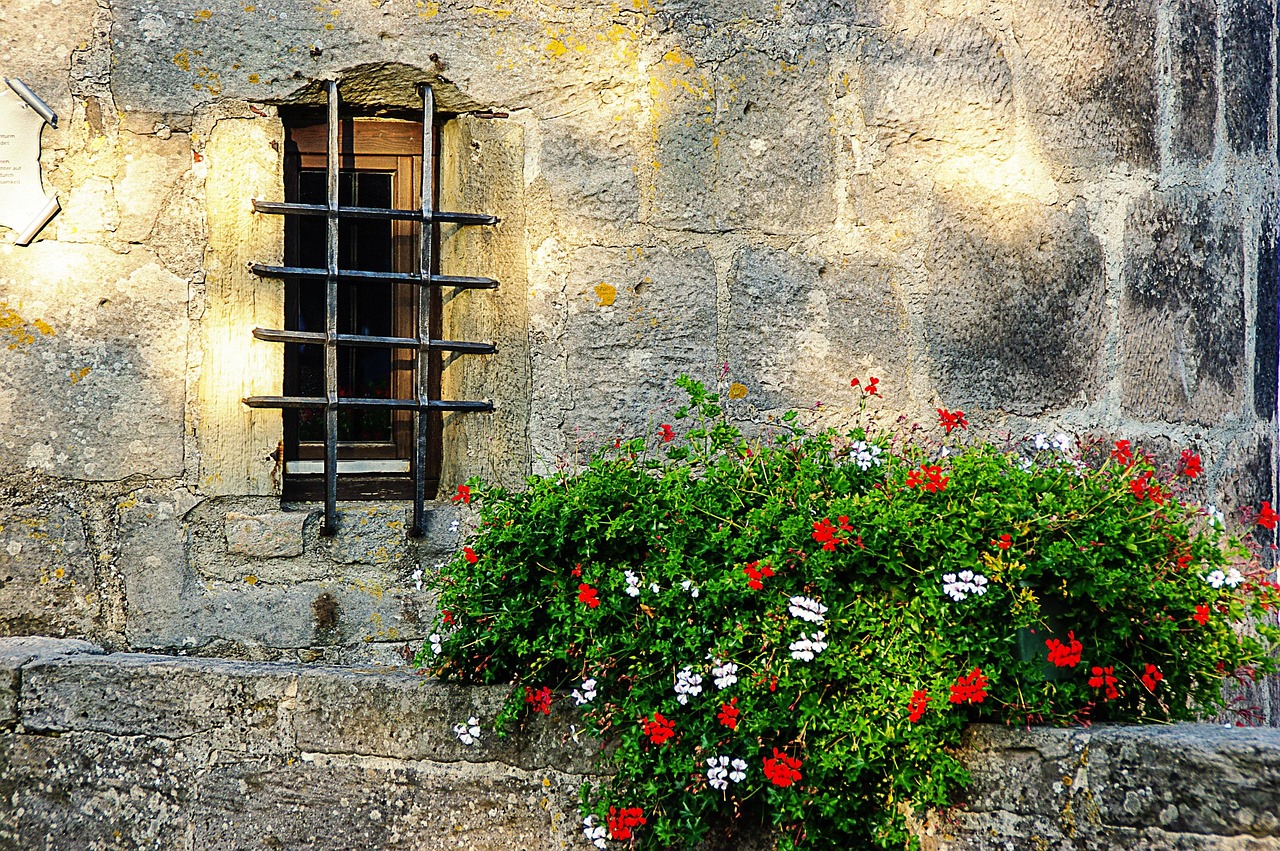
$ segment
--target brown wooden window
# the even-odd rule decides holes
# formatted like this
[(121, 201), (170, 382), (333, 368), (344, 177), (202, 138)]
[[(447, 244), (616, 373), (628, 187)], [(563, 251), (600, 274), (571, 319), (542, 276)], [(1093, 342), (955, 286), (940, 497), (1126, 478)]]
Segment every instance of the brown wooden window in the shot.
[(435, 497), (439, 481), (442, 411), (491, 411), (490, 402), (440, 399), (441, 353), (486, 354), (495, 351), (490, 343), (441, 340), (440, 287), (493, 288), (493, 279), (444, 275), (438, 267), (438, 222), (480, 226), (498, 221), (491, 215), (436, 210), (437, 119), (430, 87), (424, 85), (422, 121), (340, 115), (337, 81), (328, 82), (328, 111), (321, 116), (297, 116), (286, 122), (285, 203), (253, 201), (256, 212), (286, 215), (284, 266), (253, 265), (256, 274), (284, 279), (286, 329), (254, 329), (256, 338), (285, 344), (283, 395), (246, 398), (246, 405), (283, 409), (285, 444), (285, 499), (325, 499), (325, 532), (335, 531), (338, 498), (414, 498), (414, 516), (410, 534), (421, 533), (424, 501)]

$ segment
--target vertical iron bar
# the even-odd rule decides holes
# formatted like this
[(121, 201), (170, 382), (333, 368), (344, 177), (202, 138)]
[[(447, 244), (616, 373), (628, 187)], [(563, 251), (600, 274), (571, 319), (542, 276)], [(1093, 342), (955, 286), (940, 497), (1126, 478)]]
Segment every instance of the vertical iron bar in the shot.
[(323, 534), (332, 535), (337, 531), (336, 511), (338, 466), (337, 461), (338, 435), (338, 361), (337, 357), (338, 305), (339, 222), (338, 211), (340, 197), (339, 124), (339, 97), (337, 80), (328, 80), (327, 143), (327, 247), (325, 361), (325, 383), (326, 387), (324, 472), (325, 484), (325, 516)]
[[(413, 538), (423, 535), (430, 413), (427, 404), (430, 396), (431, 332), (430, 310), (431, 296), (430, 286), (419, 285), (417, 292), (417, 335), (419, 343), (416, 368), (416, 393), (419, 405), (415, 413), (416, 427), (414, 458), (414, 496), (413, 519), (409, 532)], [(433, 260), (432, 253), (434, 229), (434, 94), (429, 84), (422, 84), (423, 110), (423, 146), (420, 181), (422, 218), (420, 229), (419, 273), (425, 282), (431, 279)]]

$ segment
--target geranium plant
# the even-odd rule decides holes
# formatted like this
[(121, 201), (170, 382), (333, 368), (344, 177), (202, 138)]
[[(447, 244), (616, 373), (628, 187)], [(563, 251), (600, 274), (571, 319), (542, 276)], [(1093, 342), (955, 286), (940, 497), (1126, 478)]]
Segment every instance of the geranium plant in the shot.
[[(1273, 671), (1268, 613), (1280, 599), (1245, 536), (1231, 535), (1223, 515), (1182, 498), (1201, 461), (1192, 451), (1167, 470), (1127, 441), (1079, 446), (1072, 437), (1037, 435), (1015, 445), (971, 441), (964, 412), (939, 408), (937, 429), (879, 432), (864, 424), (879, 381), (853, 382), (862, 410), (851, 430), (806, 433), (793, 412), (758, 437), (747, 440), (701, 384), (682, 378), (690, 403), (648, 437), (615, 442), (576, 471), (533, 478), (518, 492), (471, 481), (459, 498), (479, 511), (479, 533), (436, 580), (443, 620), (418, 663), (467, 682), (510, 684), (512, 697), (494, 725), (501, 731), (558, 700), (572, 700), (605, 740), (613, 773), (583, 792), (583, 836), (597, 846), (687, 847), (762, 820), (777, 826), (780, 847), (911, 846), (910, 818), (948, 805), (967, 777), (954, 752), (965, 724), (979, 719), (1023, 724), (1187, 720), (1221, 710), (1222, 678)], [(1245, 519), (1274, 529), (1277, 514), (1266, 504)]]

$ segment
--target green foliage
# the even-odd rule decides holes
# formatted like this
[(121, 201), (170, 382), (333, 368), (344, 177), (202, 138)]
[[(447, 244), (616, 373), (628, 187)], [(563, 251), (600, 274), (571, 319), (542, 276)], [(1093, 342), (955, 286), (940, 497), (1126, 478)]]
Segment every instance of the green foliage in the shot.
[[(644, 847), (685, 847), (761, 818), (780, 826), (782, 847), (910, 846), (910, 814), (946, 805), (967, 777), (953, 752), (967, 721), (991, 720), (1021, 724), (1180, 720), (1219, 710), (1223, 673), (1273, 670), (1264, 610), (1278, 599), (1247, 547), (1199, 508), (1176, 496), (1199, 462), (1160, 475), (1149, 457), (1087, 446), (1092, 465), (1055, 448), (1020, 452), (960, 439), (964, 414), (939, 411), (956, 431), (941, 442), (890, 433), (804, 433), (791, 413), (768, 438), (747, 441), (701, 384), (681, 379), (691, 401), (675, 416), (689, 423), (682, 435), (664, 427), (652, 438), (615, 443), (573, 474), (531, 478), (520, 493), (471, 482), (481, 524), (470, 551), (448, 564), (438, 579), (444, 636), (438, 657), (425, 647), (418, 661), (449, 677), (513, 686), (500, 728), (530, 710), (525, 691), (550, 686), (562, 701), (593, 678), (599, 693), (582, 711), (608, 741), (615, 774), (602, 788), (583, 790), (587, 829), (626, 839), (622, 808), (639, 807), (646, 821), (633, 829)], [(674, 726), (674, 736), (650, 735), (656, 713)], [(682, 670), (701, 681), (681, 695), (675, 689)], [(800, 765), (791, 783), (778, 754)], [(1237, 625), (1248, 615), (1264, 625), (1245, 631)], [(739, 780), (732, 759), (746, 764)]]

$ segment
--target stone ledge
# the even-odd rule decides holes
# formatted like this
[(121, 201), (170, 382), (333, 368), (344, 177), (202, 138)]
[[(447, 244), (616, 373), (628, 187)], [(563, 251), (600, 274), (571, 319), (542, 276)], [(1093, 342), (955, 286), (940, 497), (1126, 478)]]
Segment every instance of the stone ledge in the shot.
[[(571, 738), (574, 710), (561, 700), (552, 716), (532, 718), (518, 733), (500, 741), (490, 732), (473, 748), (458, 743), (450, 727), (473, 713), (488, 723), (502, 704), (504, 690), (434, 682), (402, 670), (370, 670), (138, 654), (106, 654), (85, 642), (44, 639), (0, 640), (0, 831), (0, 849), (213, 847), (244, 848), (584, 848), (576, 812), (577, 789), (593, 768), (594, 745)], [(1013, 729), (978, 725), (968, 730), (963, 756), (974, 780), (961, 807), (931, 816), (920, 832), (924, 851), (1035, 851), (1077, 849), (1280, 851), (1280, 730), (1177, 724), (1165, 727), (1107, 726), (1088, 729)]]

